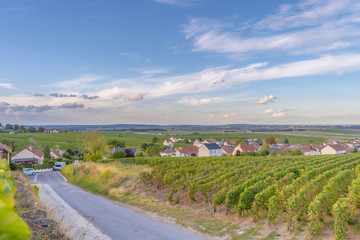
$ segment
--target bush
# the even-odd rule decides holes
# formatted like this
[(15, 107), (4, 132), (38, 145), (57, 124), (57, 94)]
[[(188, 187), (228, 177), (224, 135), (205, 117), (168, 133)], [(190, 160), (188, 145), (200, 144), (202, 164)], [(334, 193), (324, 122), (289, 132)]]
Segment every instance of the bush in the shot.
[(121, 150), (119, 150), (117, 151), (112, 154), (112, 158), (114, 159), (118, 159), (125, 158), (126, 156), (125, 152)]
[(22, 170), (23, 170), (23, 167), (15, 163), (10, 162), (10, 167), (11, 171)]

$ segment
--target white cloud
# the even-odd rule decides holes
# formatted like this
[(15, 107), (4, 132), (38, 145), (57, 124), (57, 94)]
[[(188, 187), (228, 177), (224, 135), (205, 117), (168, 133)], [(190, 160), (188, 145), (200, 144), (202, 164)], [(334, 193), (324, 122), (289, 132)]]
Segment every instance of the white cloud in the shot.
[(123, 52), (118, 54), (121, 56), (132, 60), (147, 62), (147, 63), (151, 62), (151, 59), (146, 57), (144, 57), (144, 56), (137, 52)]
[(200, 99), (194, 98), (184, 98), (179, 101), (178, 102), (178, 103), (183, 104), (194, 106), (199, 105), (207, 104), (218, 103), (222, 103), (226, 101), (229, 101), (229, 99), (217, 97), (213, 97), (215, 98), (204, 98)]
[(256, 105), (260, 105), (264, 104), (273, 103), (276, 99), (277, 101), (278, 97), (273, 95), (269, 95), (271, 96), (266, 96), (257, 100), (257, 101), (253, 103)]
[(15, 89), (16, 89), (12, 84), (8, 83), (0, 83), (0, 87), (12, 90)]
[(241, 54), (247, 57), (259, 53), (270, 52), (292, 54), (327, 53), (330, 51), (347, 49), (354, 46), (360, 46), (360, 12), (359, 14), (360, 3), (355, 0), (346, 0), (342, 1), (334, 0), (309, 0), (290, 5), (282, 5), (277, 13), (266, 17), (255, 24), (246, 26), (254, 31), (247, 31), (245, 36), (242, 32), (245, 28), (240, 28), (234, 24), (228, 23), (224, 23), (210, 19), (193, 18), (187, 25), (183, 27), (186, 38), (193, 39), (194, 51), (205, 51), (221, 53)]
[(287, 110), (281, 109), (276, 110), (268, 109), (266, 111), (261, 114), (264, 117), (268, 117), (279, 118), (283, 117), (287, 115)]
[(231, 118), (236, 116), (236, 113), (228, 113), (230, 114), (227, 113), (226, 115), (225, 113), (223, 117), (226, 118)]
[(55, 84), (56, 87), (60, 87), (66, 89), (83, 89), (88, 87), (91, 83), (103, 80), (106, 79), (102, 76), (96, 75), (84, 75), (76, 79), (63, 81)]

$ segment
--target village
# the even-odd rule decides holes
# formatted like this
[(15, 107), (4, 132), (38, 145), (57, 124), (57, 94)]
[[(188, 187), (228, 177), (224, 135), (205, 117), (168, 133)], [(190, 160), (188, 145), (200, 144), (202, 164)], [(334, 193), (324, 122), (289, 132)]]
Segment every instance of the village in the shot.
[(223, 156), (260, 155), (269, 155), (273, 156), (282, 155), (303, 155), (308, 156), (317, 155), (340, 154), (344, 154), (357, 152), (357, 151), (360, 146), (360, 140), (355, 140), (351, 142), (343, 144), (336, 140), (331, 142), (320, 144), (291, 144), (282, 141), (270, 144), (266, 144), (266, 142), (260, 139), (245, 139), (246, 144), (238, 144), (234, 141), (220, 141), (213, 139), (206, 139), (203, 141), (200, 139), (190, 139), (189, 142), (194, 144), (191, 146), (185, 146), (174, 148), (174, 144), (185, 139), (173, 137), (165, 140), (163, 143), (166, 149), (159, 154), (163, 157), (167, 156), (176, 157), (200, 157)]

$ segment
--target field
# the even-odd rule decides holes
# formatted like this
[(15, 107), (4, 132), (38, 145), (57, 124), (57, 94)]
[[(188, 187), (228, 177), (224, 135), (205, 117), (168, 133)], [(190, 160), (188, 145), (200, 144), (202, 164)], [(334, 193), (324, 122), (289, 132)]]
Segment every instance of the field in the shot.
[[(351, 239), (358, 239), (360, 235), (360, 154), (343, 155), (280, 157), (223, 157), (201, 158), (132, 158), (104, 164), (85, 164), (81, 166), (79, 176), (74, 178), (72, 165), (64, 170), (70, 181), (87, 189), (152, 211), (157, 211), (177, 219), (182, 224), (212, 235), (237, 239), (261, 239), (266, 236), (270, 239), (309, 239), (314, 238), (322, 239)], [(140, 184), (135, 177), (139, 177)], [(163, 205), (166, 201), (169, 205)]]
[[(360, 138), (360, 131), (352, 130), (333, 130), (329, 129), (325, 130), (298, 131), (290, 132), (274, 132), (252, 133), (228, 133), (212, 130), (195, 130), (193, 131), (189, 131), (175, 130), (171, 133), (176, 134), (177, 138), (193, 139), (200, 138), (205, 139), (207, 138), (224, 139), (228, 141), (252, 138), (250, 139), (259, 138), (264, 139), (270, 136), (274, 136), (277, 141), (284, 141), (285, 138), (288, 138), (289, 142), (293, 144), (298, 143), (313, 143), (315, 144), (333, 140), (345, 141), (356, 138)], [(15, 152), (31, 144), (43, 149), (47, 143), (51, 147), (55, 147), (57, 146), (61, 149), (70, 149), (82, 148), (79, 139), (82, 133), (75, 132), (57, 133), (36, 133), (12, 134), (4, 133), (0, 134), (3, 140), (12, 141), (16, 141)], [(161, 132), (134, 132), (112, 131), (105, 131), (103, 133), (106, 139), (116, 139), (125, 143), (126, 147), (134, 147), (139, 148), (142, 143), (151, 143), (154, 136), (158, 138), (157, 144), (161, 145), (164, 140), (169, 138), (171, 136), (162, 136), (158, 134)], [(175, 147), (190, 145), (190, 143), (179, 142), (175, 144)]]
[(353, 224), (358, 223), (359, 217), (356, 210), (360, 207), (360, 154), (352, 155), (280, 158), (260, 157), (221, 157), (190, 159), (174, 159), (166, 161), (153, 162), (154, 167), (150, 172), (146, 171), (141, 174), (140, 179), (144, 183), (152, 186), (160, 191), (166, 189), (168, 193), (168, 201), (191, 206), (211, 206), (213, 211), (222, 211), (226, 214), (235, 213), (241, 216), (250, 217), (256, 220), (266, 220), (271, 224), (284, 220), (289, 231), (293, 231), (305, 225), (310, 235), (315, 236), (319, 233), (324, 234), (323, 227), (329, 228), (329, 224), (334, 224), (334, 233), (338, 239), (342, 239), (346, 234), (347, 229), (351, 228), (349, 222)]

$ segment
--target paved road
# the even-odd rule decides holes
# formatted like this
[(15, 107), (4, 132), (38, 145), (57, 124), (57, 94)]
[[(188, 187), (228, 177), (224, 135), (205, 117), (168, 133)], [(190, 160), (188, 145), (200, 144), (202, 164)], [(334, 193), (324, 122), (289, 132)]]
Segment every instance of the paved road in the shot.
[(39, 185), (40, 189), (49, 189), (40, 193), (40, 197), (45, 194), (44, 198), (52, 192), (56, 195), (63, 199), (65, 203), (78, 213), (85, 217), (92, 225), (110, 238), (116, 240), (141, 240), (200, 240), (201, 238), (169, 224), (152, 219), (144, 215), (135, 212), (121, 206), (115, 202), (99, 196), (92, 194), (65, 182), (63, 178), (56, 172), (51, 171), (49, 172), (38, 173), (30, 177), (31, 183)]

